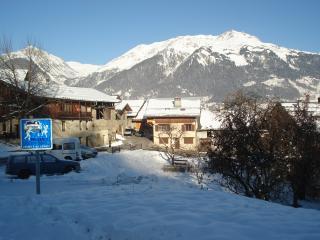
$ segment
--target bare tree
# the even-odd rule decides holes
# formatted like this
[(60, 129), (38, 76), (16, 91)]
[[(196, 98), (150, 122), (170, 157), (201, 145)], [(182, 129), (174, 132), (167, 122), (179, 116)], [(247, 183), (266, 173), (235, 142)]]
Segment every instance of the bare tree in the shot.
[(199, 147), (195, 155), (191, 160), (191, 171), (196, 178), (197, 182), (201, 189), (204, 189), (204, 185), (203, 185), (206, 179), (206, 176), (208, 172), (208, 156), (203, 154), (200, 150)]
[(50, 62), (47, 55), (37, 44), (27, 40), (27, 42), (24, 49), (18, 52), (14, 52), (11, 41), (3, 38), (0, 44), (0, 80), (6, 84), (15, 94), (11, 94), (10, 98), (6, 99), (5, 105), (10, 107), (2, 119), (11, 118), (15, 116), (21, 117), (26, 115), (40, 107), (44, 103), (38, 98), (53, 94), (53, 85), (52, 85), (48, 74), (50, 71)]
[(159, 143), (165, 147), (165, 155), (166, 157), (170, 162), (173, 166), (175, 164), (176, 154), (176, 150), (179, 148), (178, 143), (180, 140), (183, 134), (183, 131), (176, 126), (166, 125), (168, 126), (164, 129), (161, 129), (160, 133), (159, 134)]

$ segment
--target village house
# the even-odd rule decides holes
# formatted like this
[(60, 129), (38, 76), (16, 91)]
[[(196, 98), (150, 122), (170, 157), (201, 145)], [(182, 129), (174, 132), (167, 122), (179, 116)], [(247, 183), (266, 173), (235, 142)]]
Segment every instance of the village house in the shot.
[(207, 109), (206, 110), (202, 109), (201, 111), (200, 122), (200, 127), (197, 132), (197, 136), (199, 143), (199, 150), (202, 151), (206, 152), (207, 150), (212, 148), (212, 137), (218, 132), (222, 130), (223, 126), (223, 122), (222, 113), (220, 108), (216, 108), (216, 109), (211, 111)]
[[(53, 95), (41, 96), (35, 96), (33, 100), (39, 102), (39, 108), (29, 114), (28, 117), (50, 117), (53, 121), (53, 137), (78, 137), (82, 143), (91, 146), (100, 146), (107, 145), (110, 141), (115, 140), (116, 133), (123, 128), (123, 123), (127, 121), (118, 119), (114, 104), (120, 101), (114, 96), (107, 95), (95, 89), (63, 86), (57, 87)], [(17, 90), (13, 88), (5, 82), (0, 81), (1, 86), (0, 95), (1, 106), (0, 111), (1, 116), (0, 133), (3, 137), (19, 138), (19, 120), (13, 116), (8, 115), (10, 106), (6, 103), (5, 99), (16, 94)]]
[(156, 145), (164, 147), (169, 147), (173, 144), (175, 149), (188, 150), (194, 150), (198, 147), (197, 131), (200, 126), (200, 106), (201, 102), (200, 98), (193, 97), (185, 98), (177, 98), (160, 98), (147, 100), (138, 114), (141, 118), (143, 115), (142, 127), (143, 131), (150, 131), (151, 129), (153, 142)]
[(144, 105), (146, 101), (144, 100), (122, 100), (121, 102), (116, 104), (116, 110), (119, 111), (121, 110), (119, 109), (124, 109), (124, 107), (128, 105), (128, 106), (130, 110), (126, 111), (127, 119), (127, 128), (130, 128), (135, 130), (138, 131), (140, 130), (143, 118), (143, 115), (142, 117), (138, 116), (138, 115), (140, 111)]
[(128, 117), (128, 112), (129, 114), (132, 110), (129, 105), (128, 103), (122, 101), (115, 104), (116, 115), (116, 119), (118, 122), (118, 128), (117, 133), (121, 135), (124, 135), (124, 131), (125, 129), (130, 127), (131, 126), (131, 122)]

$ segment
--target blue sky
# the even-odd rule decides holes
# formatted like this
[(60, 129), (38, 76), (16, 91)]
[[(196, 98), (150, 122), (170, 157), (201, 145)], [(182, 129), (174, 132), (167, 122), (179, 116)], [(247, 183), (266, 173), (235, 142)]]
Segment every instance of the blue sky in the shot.
[(2, 0), (0, 5), (2, 10), (0, 16), (0, 34), (12, 39), (16, 49), (21, 48), (27, 39), (33, 39), (41, 44), (45, 50), (68, 61), (74, 60), (84, 63), (103, 64), (115, 57), (119, 56), (131, 48), (142, 43), (150, 43), (182, 35), (208, 34), (217, 35), (231, 29), (246, 32), (259, 38), (265, 42), (270, 42), (286, 47), (320, 53), (320, 1), (316, 0), (218, 0), (125, 0), (110, 1), (104, 0), (12, 0), (8, 1)]

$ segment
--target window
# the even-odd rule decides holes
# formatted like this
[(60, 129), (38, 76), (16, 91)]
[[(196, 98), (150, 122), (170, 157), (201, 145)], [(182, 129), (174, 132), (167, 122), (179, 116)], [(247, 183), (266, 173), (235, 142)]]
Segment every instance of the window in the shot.
[(184, 124), (182, 127), (182, 131), (194, 131), (194, 125), (192, 124)]
[(52, 150), (62, 150), (62, 145), (58, 144), (53, 144), (53, 146)]
[(34, 155), (30, 156), (28, 156), (27, 159), (29, 164), (35, 164), (37, 160), (37, 157)]
[(75, 150), (75, 143), (64, 143), (63, 145), (63, 149), (66, 150)]
[(56, 162), (56, 158), (50, 155), (43, 155), (42, 158), (43, 162), (49, 163)]
[(65, 103), (63, 106), (63, 111), (68, 112), (72, 112), (72, 103)]
[(4, 121), (2, 124), (2, 131), (5, 132), (6, 132), (6, 123)]
[(193, 144), (193, 137), (184, 137), (184, 144)]
[(170, 125), (168, 124), (160, 124), (155, 126), (155, 131), (170, 131)]
[(104, 119), (103, 109), (96, 109), (96, 119)]
[(168, 137), (160, 137), (159, 139), (159, 143), (162, 144), (168, 144)]
[(13, 159), (13, 163), (25, 163), (25, 156), (15, 156)]
[(111, 109), (107, 108), (109, 109), (106, 109), (105, 114), (106, 112), (105, 116), (106, 121), (107, 120), (111, 120)]
[(66, 128), (66, 124), (65, 121), (62, 121), (62, 131), (64, 132)]
[(81, 112), (86, 112), (86, 106), (85, 105), (81, 105)]

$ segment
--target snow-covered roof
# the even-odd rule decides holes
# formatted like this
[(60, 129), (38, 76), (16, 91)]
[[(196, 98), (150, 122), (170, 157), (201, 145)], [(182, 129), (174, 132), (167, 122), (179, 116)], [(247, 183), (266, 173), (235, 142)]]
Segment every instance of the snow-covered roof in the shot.
[(127, 109), (128, 113), (130, 111), (131, 113), (131, 109), (130, 106), (126, 103), (122, 101), (120, 102), (115, 104), (115, 110), (119, 111), (123, 111), (126, 107)]
[(120, 103), (116, 104), (116, 110), (121, 110), (128, 104), (132, 111), (129, 111), (127, 114), (128, 117), (136, 117), (138, 113), (142, 107), (145, 102), (145, 100), (122, 100)]
[(207, 109), (202, 109), (204, 110), (201, 110), (200, 120), (201, 130), (217, 130), (222, 128), (222, 124), (223, 120), (219, 112), (214, 111), (214, 112)]
[[(47, 89), (47, 91), (39, 92), (39, 96), (46, 97), (61, 99), (65, 99), (85, 101), (100, 102), (113, 102), (115, 103), (119, 101), (116, 96), (111, 96), (92, 88), (70, 87), (65, 85), (51, 84)], [(21, 82), (20, 87), (23, 88), (25, 82), (24, 79), (27, 73), (27, 70), (23, 69), (16, 70), (17, 78)], [(6, 78), (0, 79), (5, 82), (10, 84)], [(0, 75), (6, 73), (2, 70), (0, 73)]]
[(146, 104), (145, 103), (146, 107), (144, 114), (144, 118), (151, 117), (196, 117), (200, 116), (200, 112), (201, 98), (197, 97), (190, 97), (186, 98), (181, 98), (181, 106), (177, 107), (174, 104), (174, 98), (165, 98), (149, 99)]
[[(314, 116), (320, 116), (320, 103), (316, 102), (309, 102), (307, 106), (308, 106), (307, 110)], [(280, 104), (288, 111), (291, 112), (293, 112), (297, 106), (298, 103), (296, 102), (284, 102)]]
[(52, 98), (62, 99), (77, 100), (81, 101), (102, 102), (115, 102), (113, 103), (119, 102), (119, 101), (116, 96), (111, 96), (92, 88), (73, 87), (63, 86), (59, 86), (57, 90), (53, 95)]
[(136, 116), (137, 117), (135, 117), (132, 119), (138, 121), (144, 119), (145, 119), (145, 113), (148, 106), (149, 101), (147, 101), (149, 100), (145, 101), (143, 105), (138, 112)]

